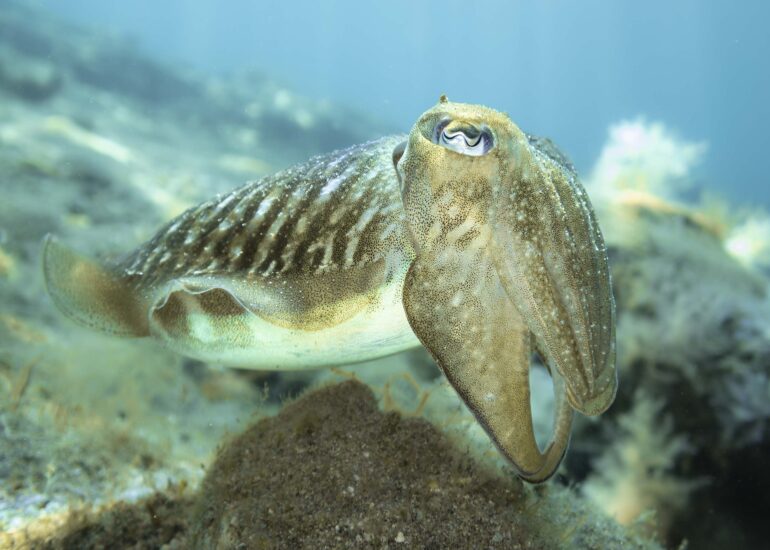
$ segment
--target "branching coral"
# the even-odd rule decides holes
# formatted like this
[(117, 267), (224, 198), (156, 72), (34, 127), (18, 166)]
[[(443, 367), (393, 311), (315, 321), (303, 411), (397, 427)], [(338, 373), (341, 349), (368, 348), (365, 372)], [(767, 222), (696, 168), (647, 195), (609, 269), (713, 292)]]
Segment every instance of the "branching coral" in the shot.
[[(621, 381), (618, 403), (631, 411), (620, 416), (613, 446), (593, 464), (594, 473), (588, 477), (584, 493), (621, 521), (648, 523), (655, 516), (658, 532), (670, 538), (685, 536), (702, 543), (716, 537), (735, 538), (735, 532), (757, 533), (756, 521), (742, 513), (731, 484), (722, 477), (739, 473), (761, 485), (765, 479), (764, 451), (770, 430), (770, 300), (768, 284), (770, 241), (770, 219), (761, 212), (741, 210), (720, 200), (701, 198), (700, 204), (688, 203), (684, 190), (691, 180), (690, 171), (704, 150), (703, 145), (683, 142), (668, 135), (662, 125), (640, 123), (616, 125), (589, 182), (609, 250), (618, 315), (618, 364)], [(688, 496), (707, 479), (714, 481), (702, 489), (704, 504), (688, 503)], [(702, 525), (704, 510), (721, 519), (713, 525)]]
[(722, 427), (721, 436), (721, 445), (726, 446), (740, 447), (759, 443), (766, 438), (770, 424), (770, 372), (766, 369), (770, 359), (770, 325), (766, 320), (766, 313), (770, 306), (766, 301), (755, 305), (754, 316), (744, 320), (743, 324), (736, 329), (739, 335), (734, 352), (719, 364), (724, 374), (724, 389), (714, 393), (711, 403)]
[(614, 248), (613, 272), (619, 312), (618, 344), (621, 371), (661, 395), (665, 395), (674, 402), (681, 401), (683, 396), (671, 394), (672, 385), (682, 381), (688, 387), (691, 415), (698, 415), (703, 423), (715, 417), (718, 436), (714, 437), (703, 430), (696, 436), (712, 450), (734, 448), (760, 440), (770, 424), (770, 402), (767, 385), (767, 365), (770, 358), (770, 324), (768, 318), (767, 282), (759, 275), (748, 270), (726, 253), (720, 241), (685, 220), (645, 212), (646, 223), (636, 225), (636, 232), (641, 235), (634, 247), (621, 246)]
[(583, 486), (583, 493), (596, 503), (604, 511), (625, 525), (643, 522), (650, 527), (655, 526), (660, 534), (664, 535), (674, 515), (686, 506), (690, 495), (703, 482), (679, 477), (675, 474), (676, 463), (693, 451), (684, 436), (674, 434), (672, 417), (664, 412), (664, 403), (662, 399), (655, 399), (642, 392), (638, 392), (632, 409), (618, 419), (615, 443), (595, 462), (594, 473)]

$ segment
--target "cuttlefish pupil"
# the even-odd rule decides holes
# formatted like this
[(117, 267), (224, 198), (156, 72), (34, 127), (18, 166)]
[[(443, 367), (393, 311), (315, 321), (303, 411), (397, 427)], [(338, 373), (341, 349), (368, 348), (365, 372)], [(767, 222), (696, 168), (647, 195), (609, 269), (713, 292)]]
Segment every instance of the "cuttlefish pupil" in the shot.
[[(614, 306), (605, 246), (590, 203), (571, 166), (549, 141), (524, 134), (505, 114), (480, 106), (441, 101), (421, 116), (408, 136), (393, 136), (324, 155), (196, 206), (161, 228), (151, 240), (106, 266), (85, 258), (50, 237), (46, 240), (43, 266), (48, 290), (55, 304), (72, 319), (92, 328), (117, 335), (155, 338), (180, 353), (214, 363), (256, 369), (297, 369), (360, 362), (424, 344), (489, 436), (523, 479), (541, 483), (555, 473), (567, 448), (574, 411), (597, 416), (609, 407), (615, 396)], [(535, 440), (529, 390), (530, 362), (536, 350), (553, 376), (556, 405), (552, 438), (542, 451)]]
[(436, 126), (433, 133), (433, 142), (458, 153), (470, 156), (482, 156), (488, 153), (494, 144), (494, 140), (491, 131), (485, 126), (479, 127), (471, 123), (464, 121), (455, 121), (447, 118), (440, 121)]

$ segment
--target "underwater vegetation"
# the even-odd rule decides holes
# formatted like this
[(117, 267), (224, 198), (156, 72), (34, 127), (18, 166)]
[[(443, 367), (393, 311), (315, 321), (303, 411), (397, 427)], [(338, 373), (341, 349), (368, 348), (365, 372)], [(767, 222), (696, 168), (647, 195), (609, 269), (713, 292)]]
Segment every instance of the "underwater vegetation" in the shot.
[(768, 480), (759, 458), (768, 448), (768, 335), (767, 274), (764, 255), (770, 234), (763, 230), (769, 218), (760, 209), (728, 205), (711, 195), (687, 201), (691, 170), (705, 152), (705, 145), (683, 142), (661, 125), (638, 120), (611, 128), (609, 141), (586, 185), (596, 198), (597, 213), (607, 237), (618, 315), (618, 366), (621, 385), (614, 413), (618, 416), (617, 428), (610, 427), (607, 436), (612, 443), (594, 462), (582, 490), (620, 520), (645, 507), (656, 514), (657, 529), (670, 540), (686, 536), (694, 547), (715, 548), (729, 544), (748, 548), (761, 546), (767, 530), (757, 523), (758, 515), (742, 503), (752, 499), (766, 507)]
[[(393, 133), (393, 129), (360, 114), (301, 97), (262, 74), (216, 80), (151, 61), (121, 40), (67, 26), (18, 3), (6, 2), (0, 12), (0, 510), (0, 547), (96, 548), (118, 546), (185, 548), (247, 543), (257, 547), (380, 547), (603, 548), (714, 548), (761, 548), (770, 535), (763, 511), (770, 508), (766, 462), (770, 413), (768, 278), (769, 217), (759, 209), (727, 204), (714, 196), (699, 197), (690, 175), (707, 148), (678, 138), (665, 124), (637, 119), (614, 126), (592, 172), (582, 175), (605, 239), (617, 308), (617, 367), (620, 381), (614, 404), (597, 421), (576, 414), (569, 451), (551, 482), (534, 487), (523, 484), (427, 353), (418, 349), (356, 366), (315, 371), (263, 372), (221, 367), (221, 362), (184, 358), (152, 342), (102, 336), (65, 320), (46, 295), (40, 260), (43, 238), (48, 232), (107, 265), (123, 252), (151, 239), (157, 228), (205, 199), (318, 154)], [(530, 374), (532, 428), (539, 442), (547, 441), (560, 403), (547, 369), (535, 363)]]

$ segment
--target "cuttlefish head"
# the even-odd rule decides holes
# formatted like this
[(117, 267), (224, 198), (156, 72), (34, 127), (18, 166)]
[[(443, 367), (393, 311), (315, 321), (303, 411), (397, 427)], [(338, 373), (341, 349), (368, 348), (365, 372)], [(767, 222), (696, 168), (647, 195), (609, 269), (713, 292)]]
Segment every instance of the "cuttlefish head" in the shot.
[[(568, 444), (573, 409), (588, 415), (599, 415), (611, 405), (617, 388), (614, 346), (614, 305), (604, 243), (587, 196), (570, 167), (548, 149), (526, 135), (504, 114), (484, 107), (442, 101), (419, 118), (404, 145), (393, 152), (412, 244), (417, 254), (405, 281), (403, 303), (412, 328), (521, 477), (536, 482), (549, 478), (559, 465)], [(553, 436), (542, 453), (535, 440), (532, 425), (529, 388), (529, 370), (532, 352), (537, 351), (553, 378), (557, 401)]]

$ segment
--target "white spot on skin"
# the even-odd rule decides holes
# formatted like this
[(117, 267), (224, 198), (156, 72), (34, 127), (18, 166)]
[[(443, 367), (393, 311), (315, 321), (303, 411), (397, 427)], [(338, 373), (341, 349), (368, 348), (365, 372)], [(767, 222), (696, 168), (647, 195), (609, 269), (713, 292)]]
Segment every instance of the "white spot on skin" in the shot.
[(275, 271), (276, 265), (277, 265), (275, 260), (272, 260), (265, 271), (261, 275), (267, 276), (273, 274)]
[(284, 210), (288, 212), (294, 212), (302, 198), (304, 197), (307, 191), (307, 185), (298, 185), (296, 189), (292, 193), (284, 207)]
[(168, 229), (166, 232), (166, 235), (173, 234), (181, 225), (184, 220), (185, 216), (180, 216)]
[(325, 197), (331, 194), (342, 184), (345, 179), (344, 174), (342, 174), (328, 181), (321, 190), (319, 197)]
[(333, 244), (333, 240), (334, 236), (332, 234), (329, 238), (328, 243), (325, 244), (324, 254), (321, 265), (323, 268), (332, 264)]
[(126, 271), (130, 274), (135, 274), (142, 264), (144, 259), (142, 255), (140, 254), (141, 255), (137, 255), (137, 256), (131, 264)]
[(237, 196), (240, 190), (236, 190), (228, 195), (218, 204), (214, 215), (216, 215), (229, 205)]
[(267, 197), (262, 201), (254, 214), (253, 220), (260, 220), (268, 212), (270, 208), (277, 198), (276, 196), (272, 195)]
[(279, 213), (279, 214), (271, 224), (259, 245), (255, 257), (256, 263), (261, 263), (262, 260), (272, 247), (276, 236), (279, 232), (289, 215), (284, 211)]
[(354, 257), (356, 252), (361, 235), (364, 230), (374, 217), (378, 210), (377, 206), (371, 206), (367, 209), (366, 209), (357, 222), (355, 226), (348, 232), (347, 237), (348, 241), (345, 252), (345, 266), (352, 266)]
[(294, 229), (294, 234), (298, 236), (304, 235), (306, 231), (308, 222), (308, 216), (304, 215), (298, 219)]
[(389, 223), (382, 232), (381, 235), (381, 239), (385, 239), (398, 230), (401, 226), (397, 224), (393, 223)]
[(238, 220), (242, 218), (245, 212), (247, 204), (247, 201), (241, 200), (236, 207), (230, 212), (230, 217), (236, 220)]
[(352, 151), (348, 151), (348, 152), (342, 155), (327, 165), (327, 173), (329, 173), (333, 172), (336, 167), (343, 161), (349, 157)]

